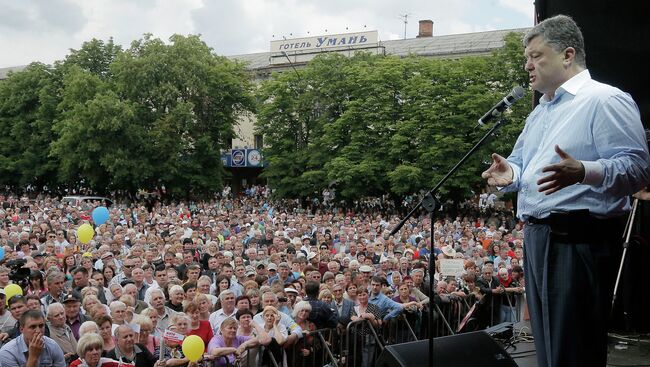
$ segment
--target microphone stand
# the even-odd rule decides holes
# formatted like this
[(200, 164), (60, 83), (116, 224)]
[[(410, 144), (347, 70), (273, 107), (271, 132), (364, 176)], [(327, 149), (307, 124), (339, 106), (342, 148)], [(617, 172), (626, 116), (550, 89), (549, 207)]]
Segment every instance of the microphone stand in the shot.
[(631, 212), (629, 216), (625, 227), (623, 236), (625, 240), (623, 244), (623, 251), (615, 283), (614, 288), (610, 312), (610, 316), (614, 314), (614, 309), (617, 298), (618, 289), (620, 282), (621, 277), (626, 259), (627, 251), (629, 247), (630, 243), (630, 238), (632, 233), (638, 205), (639, 199), (634, 197), (634, 199)]
[[(505, 123), (503, 119), (499, 119), (494, 125), (460, 160), (421, 200), (401, 221), (391, 232), (390, 235), (393, 235), (400, 230), (409, 219), (413, 216), (416, 211), (422, 207), (429, 213), (430, 219), (430, 249), (428, 269), (429, 275), (429, 290), (430, 298), (433, 302), (434, 290), (434, 286), (435, 262), (433, 258), (434, 253), (433, 249), (434, 243), (434, 228), (435, 210), (439, 206), (434, 196), (442, 186), (466, 161), (470, 157), (480, 148), (491, 135)], [(433, 321), (433, 313), (434, 307), (429, 307), (428, 321), (431, 334), (429, 337), (429, 351), (428, 355), (430, 359), (428, 366), (433, 366), (433, 332), (434, 328)]]

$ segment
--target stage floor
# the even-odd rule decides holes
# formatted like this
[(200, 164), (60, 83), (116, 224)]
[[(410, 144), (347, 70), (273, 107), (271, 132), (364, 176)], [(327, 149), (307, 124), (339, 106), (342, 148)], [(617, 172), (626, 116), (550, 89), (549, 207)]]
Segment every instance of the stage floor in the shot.
[[(641, 337), (637, 335), (615, 334), (621, 337), (614, 336), (610, 335), (608, 346), (608, 366), (650, 366), (650, 336), (646, 335)], [(534, 343), (519, 342), (514, 347), (509, 347), (507, 351), (519, 367), (537, 367), (537, 365)], [(524, 332), (530, 333), (530, 324), (526, 322), (515, 324), (515, 335), (523, 327)]]

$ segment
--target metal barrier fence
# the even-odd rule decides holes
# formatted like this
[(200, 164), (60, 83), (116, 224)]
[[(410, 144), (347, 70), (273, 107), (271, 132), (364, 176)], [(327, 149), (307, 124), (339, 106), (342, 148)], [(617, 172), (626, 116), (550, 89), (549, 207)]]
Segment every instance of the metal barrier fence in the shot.
[[(223, 366), (258, 367), (266, 366), (275, 367), (287, 366), (308, 367), (317, 367), (326, 366), (331, 367), (348, 366), (352, 367), (371, 366), (387, 344), (410, 341), (418, 339), (412, 325), (410, 324), (408, 315), (401, 314), (396, 318), (383, 323), (381, 327), (375, 329), (368, 320), (359, 320), (349, 323), (346, 328), (328, 329), (323, 329), (307, 332), (303, 331), (303, 337), (293, 345), (278, 349), (274, 352), (270, 352), (268, 347), (262, 346), (248, 349), (234, 364), (228, 364), (226, 357), (220, 357)], [(212, 367), (209, 363), (203, 367)]]
[(331, 367), (371, 367), (387, 345), (425, 339), (431, 335), (435, 337), (455, 334), (461, 332), (471, 331), (495, 325), (503, 321), (503, 315), (508, 315), (508, 321), (516, 322), (522, 320), (524, 297), (516, 294), (513, 303), (481, 302), (473, 297), (463, 298), (436, 299), (429, 306), (434, 308), (434, 330), (428, 330), (426, 317), (428, 313), (426, 309), (415, 312), (403, 312), (396, 318), (383, 322), (377, 329), (367, 320), (359, 320), (351, 322), (345, 328), (329, 329), (321, 329), (304, 333), (303, 337), (293, 345), (280, 347), (271, 352), (269, 347), (258, 347), (250, 349), (235, 364), (241, 367), (260, 367), (264, 366), (277, 367), (285, 366), (312, 367), (326, 366)]
[(525, 301), (525, 297), (522, 295), (512, 294), (507, 298), (490, 299), (484, 298), (480, 300), (472, 295), (466, 298), (453, 297), (442, 299), (437, 296), (432, 305), (434, 308), (434, 328), (432, 331), (434, 337), (453, 335), (458, 333), (478, 330), (493, 326), (503, 322), (517, 322), (522, 320)]

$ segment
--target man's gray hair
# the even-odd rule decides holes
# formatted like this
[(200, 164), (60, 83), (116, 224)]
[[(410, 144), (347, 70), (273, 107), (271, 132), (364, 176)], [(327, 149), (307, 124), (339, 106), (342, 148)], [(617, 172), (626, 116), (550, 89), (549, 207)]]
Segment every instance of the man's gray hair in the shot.
[(546, 19), (529, 30), (523, 38), (524, 47), (528, 46), (529, 42), (535, 37), (540, 36), (557, 52), (561, 52), (570, 47), (574, 48), (576, 52), (575, 57), (575, 63), (586, 69), (586, 56), (583, 36), (579, 27), (571, 17), (564, 15), (558, 15), (553, 17)]
[(150, 298), (152, 298), (154, 297), (154, 293), (158, 293), (163, 297), (161, 298), (166, 299), (165, 295), (162, 289), (158, 288), (155, 288), (150, 291)]
[(222, 303), (224, 301), (226, 296), (231, 295), (235, 295), (234, 291), (233, 291), (229, 289), (223, 291), (219, 294), (219, 298)]
[(48, 283), (52, 283), (56, 281), (57, 279), (61, 278), (65, 278), (65, 274), (61, 273), (63, 272), (56, 271), (54, 271), (48, 274), (46, 279)]

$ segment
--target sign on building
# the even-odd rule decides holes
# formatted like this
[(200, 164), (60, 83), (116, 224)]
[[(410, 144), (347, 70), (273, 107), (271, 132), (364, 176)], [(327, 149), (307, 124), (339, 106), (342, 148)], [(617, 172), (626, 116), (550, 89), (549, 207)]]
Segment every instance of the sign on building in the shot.
[(345, 49), (365, 47), (378, 44), (378, 31), (370, 31), (366, 32), (349, 33), (343, 34), (327, 35), (271, 41), (270, 46), (270, 52), (273, 53), (327, 49), (345, 48)]

